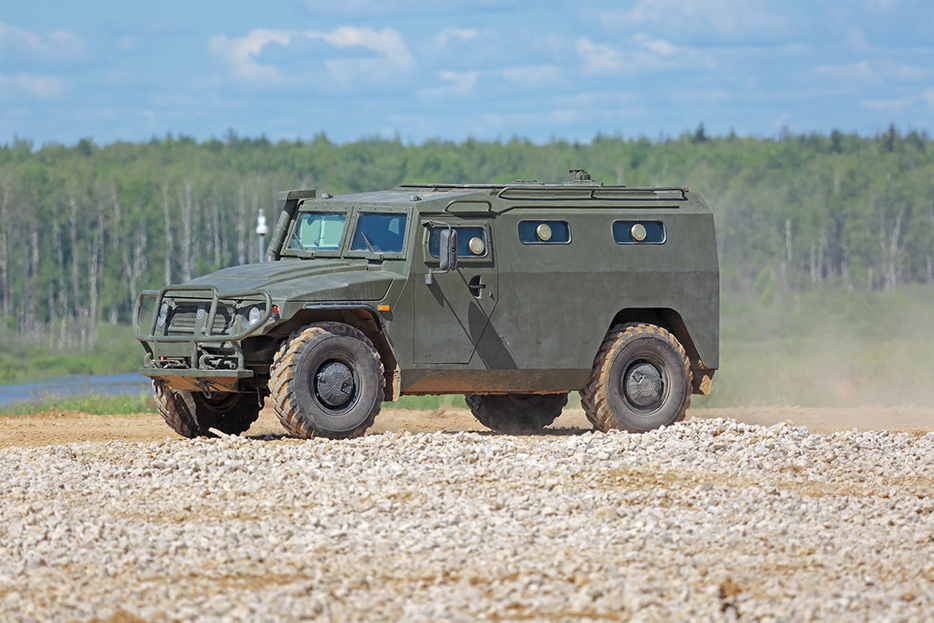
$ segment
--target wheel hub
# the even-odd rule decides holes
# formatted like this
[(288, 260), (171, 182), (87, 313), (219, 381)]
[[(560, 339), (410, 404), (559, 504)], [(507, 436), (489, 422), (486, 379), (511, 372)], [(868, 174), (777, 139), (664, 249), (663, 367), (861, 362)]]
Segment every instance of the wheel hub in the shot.
[(340, 407), (347, 403), (353, 395), (355, 389), (352, 371), (343, 362), (331, 361), (320, 368), (316, 376), (316, 392), (321, 401), (330, 407)]
[(627, 398), (637, 407), (647, 408), (658, 402), (662, 398), (663, 390), (662, 378), (657, 368), (650, 363), (643, 361), (635, 364), (627, 370), (624, 380), (624, 388)]

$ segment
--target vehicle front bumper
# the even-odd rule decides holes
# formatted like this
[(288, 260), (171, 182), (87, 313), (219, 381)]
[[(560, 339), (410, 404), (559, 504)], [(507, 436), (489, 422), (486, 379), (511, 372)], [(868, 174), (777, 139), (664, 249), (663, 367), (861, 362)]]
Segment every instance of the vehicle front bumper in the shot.
[[(242, 340), (257, 334), (272, 316), (272, 299), (267, 291), (258, 291), (220, 295), (215, 286), (174, 286), (141, 292), (134, 306), (134, 334), (146, 351), (140, 373), (177, 390), (202, 392), (206, 393), (238, 391), (242, 379), (252, 378), (255, 372), (245, 367)], [(160, 328), (158, 322), (161, 306), (168, 297), (176, 306), (179, 301), (194, 313), (193, 326), (173, 327), (170, 319)], [(240, 329), (234, 312), (252, 304), (264, 304), (264, 310), (259, 320), (247, 328)], [(141, 330), (141, 316), (144, 303), (149, 298), (156, 299), (147, 332)], [(218, 330), (218, 314), (222, 316)]]

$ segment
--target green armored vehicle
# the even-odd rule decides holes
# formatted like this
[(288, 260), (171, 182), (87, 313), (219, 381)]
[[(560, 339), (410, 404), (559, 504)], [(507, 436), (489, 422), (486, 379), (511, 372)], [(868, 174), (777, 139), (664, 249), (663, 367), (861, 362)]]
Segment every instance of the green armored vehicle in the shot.
[(595, 428), (643, 431), (682, 420), (693, 394), (708, 394), (719, 357), (719, 272), (713, 218), (703, 199), (686, 188), (632, 188), (595, 183), (585, 171), (571, 171), (565, 185), (522, 181), (505, 184), (402, 184), (391, 190), (338, 196), (301, 189), (277, 194), (279, 216), (263, 263), (227, 268), (182, 284), (142, 293), (135, 304), (136, 336), (146, 349), (142, 374), (152, 378), (160, 412), (172, 428), (186, 437), (209, 435), (211, 429), (234, 435), (247, 431), (268, 395), (286, 431), (300, 437), (348, 438), (361, 435), (374, 421), (383, 401), (396, 401), (401, 395), (462, 394), (477, 420), (494, 431), (537, 430), (553, 422), (567, 402), (569, 392), (579, 390), (585, 412)]

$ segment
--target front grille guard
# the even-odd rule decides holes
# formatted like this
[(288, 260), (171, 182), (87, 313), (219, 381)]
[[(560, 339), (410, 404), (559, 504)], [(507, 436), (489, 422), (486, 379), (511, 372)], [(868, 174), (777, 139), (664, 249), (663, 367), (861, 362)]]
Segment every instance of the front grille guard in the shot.
[[(177, 285), (164, 287), (160, 290), (147, 290), (140, 293), (134, 307), (133, 317), (135, 337), (150, 350), (146, 363), (154, 367), (162, 367), (151, 359), (152, 354), (148, 343), (192, 343), (191, 367), (203, 368), (209, 356), (199, 352), (199, 346), (211, 344), (218, 345), (229, 343), (235, 352), (239, 368), (244, 368), (242, 348), (238, 342), (258, 331), (268, 321), (272, 314), (272, 299), (267, 291), (258, 291), (229, 294), (221, 298), (215, 286), (193, 286)], [(157, 323), (160, 309), (166, 296), (176, 297), (180, 295), (186, 298), (195, 293), (202, 293), (211, 298), (211, 304), (206, 321), (191, 335), (156, 335)], [(240, 304), (261, 295), (265, 301), (265, 309), (259, 321), (241, 332), (215, 336), (212, 331), (220, 302), (229, 303), (235, 308)], [(142, 333), (140, 325), (143, 302), (149, 298), (156, 298), (148, 333)]]

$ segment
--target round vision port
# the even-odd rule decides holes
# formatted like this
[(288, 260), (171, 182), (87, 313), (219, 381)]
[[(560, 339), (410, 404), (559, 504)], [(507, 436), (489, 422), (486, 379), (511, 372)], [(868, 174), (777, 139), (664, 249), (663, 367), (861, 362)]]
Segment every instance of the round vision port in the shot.
[(537, 226), (535, 231), (538, 238), (543, 241), (547, 241), (551, 239), (552, 235), (552, 231), (549, 225), (545, 223), (542, 223)]
[(631, 227), (630, 234), (633, 240), (639, 242), (643, 241), (646, 237), (647, 233), (645, 226), (640, 223), (636, 223)]
[(482, 255), (485, 251), (485, 245), (483, 240), (479, 237), (474, 237), (469, 240), (468, 245), (469, 251), (475, 255)]

